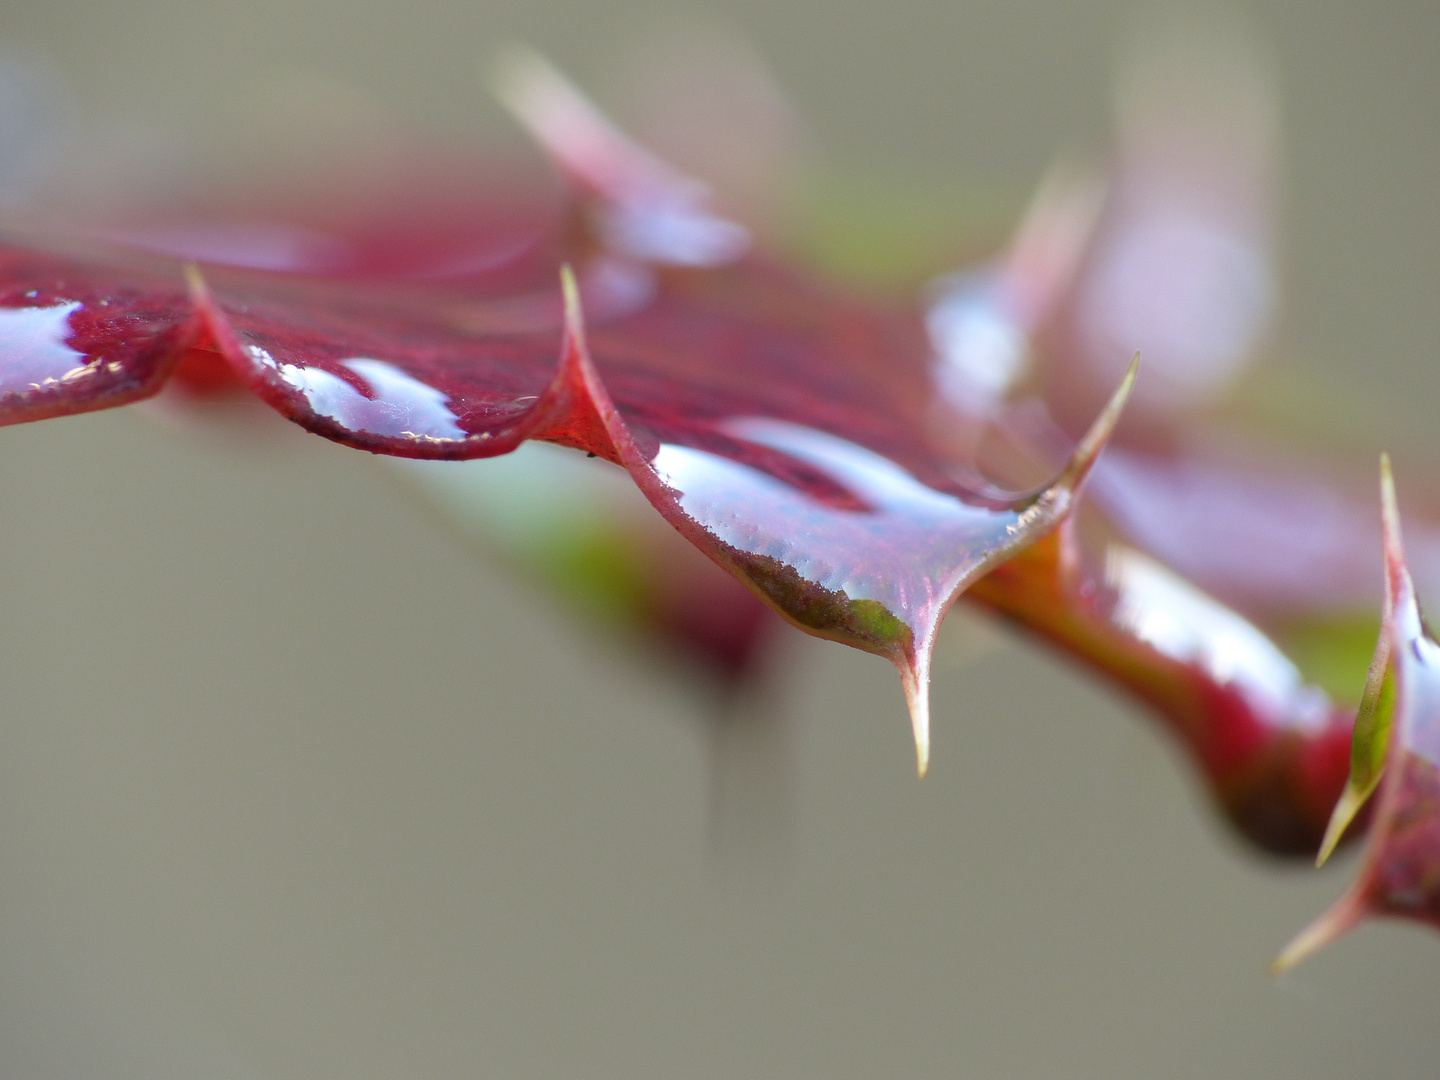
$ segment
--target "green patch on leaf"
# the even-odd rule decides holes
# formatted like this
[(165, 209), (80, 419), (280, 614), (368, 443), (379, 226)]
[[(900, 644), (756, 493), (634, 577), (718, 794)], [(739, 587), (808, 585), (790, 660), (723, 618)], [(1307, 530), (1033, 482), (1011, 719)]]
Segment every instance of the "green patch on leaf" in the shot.
[(1356, 717), (1351, 751), (1350, 772), (1344, 789), (1334, 809), (1317, 857), (1317, 865), (1323, 865), (1338, 844), (1350, 824), (1374, 792), (1382, 776), (1389, 746), (1394, 710), (1395, 672), (1386, 637), (1381, 636), (1375, 650)]
[(778, 609), (797, 624), (820, 636), (841, 641), (870, 652), (892, 657), (910, 652), (914, 635), (911, 628), (881, 602), (866, 598), (852, 598), (843, 590), (830, 590), (801, 576), (794, 568), (767, 556), (756, 555), (732, 549), (731, 554), (748, 580)]

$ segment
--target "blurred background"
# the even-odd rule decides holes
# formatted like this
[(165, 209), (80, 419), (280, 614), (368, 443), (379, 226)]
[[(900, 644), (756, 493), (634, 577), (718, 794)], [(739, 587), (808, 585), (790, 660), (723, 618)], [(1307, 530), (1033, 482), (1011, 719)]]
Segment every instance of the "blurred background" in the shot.
[[(1, 431), (0, 622), (0, 1075), (29, 1078), (842, 1077), (937, 1075), (1016, 1077), (1414, 1077), (1440, 1068), (1434, 1008), (1440, 940), (1412, 927), (1370, 926), (1277, 983), (1263, 973), (1274, 951), (1344, 888), (1354, 854), (1321, 872), (1259, 860), (1226, 835), (1148, 717), (1062, 662), (968, 619), (954, 627), (934, 686), (936, 749), (930, 777), (917, 784), (901, 695), (887, 663), (790, 633), (758, 709), (771, 718), (781, 795), (727, 854), (715, 846), (716, 771), (706, 710), (685, 682), (601, 644), (559, 606), (438, 528), (369, 458), (274, 423), (261, 439), (131, 409)], [(668, 78), (661, 41), (677, 26), (711, 26), (748, 42), (793, 104), (820, 191), (860, 192), (922, 240), (945, 221), (997, 242), (1056, 151), (1105, 149), (1116, 73), (1157, 11), (1131, 2), (1015, 3), (621, 2), (438, 0), (215, 4), (4, 1), (0, 51), (50, 87), (43, 126), (65, 132), (74, 192), (148, 194), (198, 178), (249, 182), (269, 154), (311, 153), (326, 130), (349, 152), (404, 130), (516, 154), (524, 144), (485, 90), (480, 61), (517, 38), (543, 50), (620, 116), (636, 119)], [(1429, 3), (1257, 0), (1222, 13), (1268, 56), (1283, 98), (1281, 241), (1287, 361), (1381, 440), (1433, 448), (1440, 335), (1440, 9)], [(1400, 479), (1431, 468), (1433, 459), (1395, 462)]]

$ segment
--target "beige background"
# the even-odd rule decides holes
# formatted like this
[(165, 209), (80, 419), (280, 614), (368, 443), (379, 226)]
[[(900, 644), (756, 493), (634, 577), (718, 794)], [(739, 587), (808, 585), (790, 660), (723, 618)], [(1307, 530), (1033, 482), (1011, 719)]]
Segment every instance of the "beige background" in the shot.
[[(1276, 985), (1262, 971), (1273, 950), (1342, 888), (1352, 862), (1322, 874), (1255, 861), (1204, 814), (1187, 776), (1136, 710), (1050, 658), (1010, 643), (981, 663), (948, 666), (936, 676), (936, 761), (928, 781), (916, 783), (895, 676), (881, 661), (799, 638), (775, 693), (793, 740), (793, 821), (781, 852), (725, 860), (710, 851), (708, 737), (686, 688), (602, 647), (529, 590), (431, 526), (365, 457), (283, 429), (259, 448), (230, 433), (164, 426), (133, 410), (0, 431), (0, 681), (0, 1076), (31, 1078), (830, 1077), (1420, 1077), (1440, 1071), (1440, 940), (1414, 928), (1369, 928)], [(1428, 423), (1440, 398), (1440, 123), (1440, 9), (1429, 3), (1271, 2), (1241, 10), (1275, 54), (1287, 103), (1287, 289), (1293, 334), (1311, 362), (1412, 426)], [(219, 154), (238, 143), (243, 102), (277, 80), (307, 73), (350, 82), (416, 122), (467, 135), (499, 127), (475, 77), (475, 57), (518, 35), (601, 86), (614, 56), (668, 10), (649, 4), (387, 2), (225, 5), (2, 0), (0, 42), (46, 50), (75, 85), (78, 113), (113, 130), (147, 130)], [(703, 9), (755, 40), (832, 155), (926, 173), (950, 171), (1024, 188), (1055, 148), (1103, 138), (1111, 65), (1135, 9), (1126, 4), (749, 2)]]

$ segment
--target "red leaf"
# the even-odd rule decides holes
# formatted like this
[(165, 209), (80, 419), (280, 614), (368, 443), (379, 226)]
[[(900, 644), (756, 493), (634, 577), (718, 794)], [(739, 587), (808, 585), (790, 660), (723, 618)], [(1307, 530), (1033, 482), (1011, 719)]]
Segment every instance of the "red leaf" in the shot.
[(200, 326), (182, 289), (162, 277), (136, 272), (118, 273), (107, 267), (89, 267), (70, 258), (53, 256), (9, 246), (0, 250), (0, 423), (17, 423), (124, 404), (158, 393), (183, 354), (200, 338)]
[[(999, 492), (929, 443), (930, 351), (920, 323), (907, 311), (885, 310), (844, 299), (749, 255), (745, 231), (708, 213), (702, 189), (629, 144), (563, 83), (533, 61), (513, 83), (521, 111), (571, 175), (597, 198), (574, 207), (580, 223), (486, 271), (443, 280), (345, 281), (219, 268), (190, 274), (188, 305), (169, 276), (114, 259), (88, 262), (12, 251), (10, 308), (31, 352), (45, 349), (47, 382), (19, 348), (0, 357), (0, 422), (104, 407), (156, 390), (188, 348), (213, 348), (260, 398), (311, 431), (363, 450), (415, 458), (473, 458), (505, 453), (530, 438), (581, 449), (625, 467), (647, 497), (678, 531), (801, 628), (887, 657), (899, 668), (912, 714), (921, 773), (928, 760), (928, 681), (931, 648), (943, 614), (965, 586), (1061, 521), (1116, 418), (1130, 378), (1056, 481), (1030, 493)], [(94, 374), (114, 367), (130, 377), (120, 397)]]

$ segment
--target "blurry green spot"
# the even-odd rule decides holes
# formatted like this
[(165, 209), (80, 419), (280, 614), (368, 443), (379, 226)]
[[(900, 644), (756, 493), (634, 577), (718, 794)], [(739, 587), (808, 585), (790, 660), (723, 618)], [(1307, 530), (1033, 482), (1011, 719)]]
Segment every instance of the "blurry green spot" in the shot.
[(1280, 642), (1285, 652), (1297, 666), (1304, 678), (1325, 690), (1336, 702), (1356, 705), (1362, 696), (1370, 663), (1375, 651), (1380, 629), (1377, 612), (1346, 615), (1328, 619), (1313, 619), (1291, 624), (1280, 636)]
[(1023, 207), (1024, 186), (1006, 187), (958, 183), (874, 172), (828, 171), (809, 176), (791, 230), (794, 252), (819, 270), (861, 285), (882, 288), (907, 288), (930, 277), (993, 254), (1003, 243)]
[(644, 616), (647, 596), (644, 572), (637, 560), (634, 539), (605, 522), (583, 526), (571, 523), (556, 534), (535, 538), (523, 558), (525, 569), (576, 607), (592, 617), (605, 621), (638, 622)]

